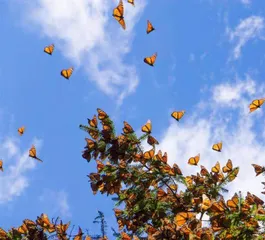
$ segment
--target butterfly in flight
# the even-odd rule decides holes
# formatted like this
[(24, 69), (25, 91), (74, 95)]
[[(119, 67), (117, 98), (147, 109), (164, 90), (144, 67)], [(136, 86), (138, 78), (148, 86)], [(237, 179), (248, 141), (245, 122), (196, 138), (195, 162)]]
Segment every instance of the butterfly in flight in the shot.
[(54, 50), (54, 44), (50, 44), (52, 45), (47, 46), (44, 48), (44, 52), (50, 55), (52, 55), (52, 54)]
[(41, 162), (44, 162), (42, 160), (37, 157), (36, 153), (36, 149), (34, 145), (33, 144), (29, 151), (29, 157), (33, 158)]
[(63, 69), (61, 72), (61, 74), (64, 78), (69, 79), (71, 76), (73, 72), (74, 68), (72, 67), (71, 67), (67, 69)]
[(112, 16), (117, 20), (124, 30), (126, 29), (126, 25), (124, 19), (124, 9), (122, 0), (120, 0), (119, 5), (115, 8), (114, 8)]
[(157, 54), (158, 53), (153, 54), (152, 56), (144, 58), (144, 62), (149, 65), (152, 66), (154, 66), (155, 60), (156, 62)]
[(147, 34), (148, 34), (155, 30), (155, 29), (149, 20), (147, 20), (147, 29), (146, 30)]

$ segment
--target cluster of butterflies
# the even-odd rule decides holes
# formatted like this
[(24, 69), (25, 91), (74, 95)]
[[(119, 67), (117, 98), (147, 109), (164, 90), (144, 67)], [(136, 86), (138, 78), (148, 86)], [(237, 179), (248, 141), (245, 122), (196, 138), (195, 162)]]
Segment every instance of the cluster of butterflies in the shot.
[[(62, 76), (66, 79), (68, 80), (71, 76), (73, 72), (74, 68), (72, 67), (71, 67), (67, 69), (63, 69), (61, 72), (61, 76)], [(50, 55), (52, 55), (55, 47), (54, 44), (50, 44), (52, 45), (49, 45), (44, 48), (44, 52)]]
[[(29, 157), (33, 158), (41, 162), (44, 162), (39, 158), (37, 157), (37, 153), (36, 149), (34, 145), (33, 144), (29, 150)], [(18, 133), (21, 137), (24, 134), (25, 128), (23, 125), (22, 127), (18, 128)], [(2, 171), (4, 171), (3, 164), (3, 160), (0, 160), (0, 171), (4, 172)]]
[[(38, 215), (36, 222), (32, 221), (33, 220), (27, 219), (23, 220), (23, 224), (20, 227), (16, 228), (12, 228), (8, 233), (0, 227), (0, 239), (11, 239), (10, 236), (11, 234), (13, 240), (14, 239), (18, 239), (16, 238), (22, 235), (31, 235), (35, 236), (34, 239), (35, 239), (36, 230), (38, 230), (37, 226), (38, 227), (40, 227), (43, 231), (51, 233), (55, 233), (56, 231), (57, 237), (62, 240), (66, 240), (70, 238), (67, 237), (67, 231), (69, 227), (70, 223), (70, 222), (63, 224), (62, 220), (57, 224), (58, 217), (55, 222), (49, 220), (49, 217), (45, 214), (41, 214), (40, 218)], [(78, 233), (74, 236), (73, 240), (80, 240), (84, 239), (84, 233), (83, 233), (81, 228), (79, 226)], [(91, 240), (91, 237), (87, 236), (86, 235), (85, 240)]]
[[(126, 24), (124, 18), (124, 7), (123, 2), (124, 1), (120, 0), (118, 5), (117, 7), (113, 9), (113, 17), (117, 20), (124, 30), (126, 29)], [(156, 62), (157, 54), (158, 53), (154, 53), (153, 55), (149, 57), (145, 57), (144, 60), (145, 63), (151, 66), (154, 66), (155, 60)], [(155, 29), (152, 24), (148, 19), (147, 21), (147, 26), (146, 33), (148, 34), (155, 30)], [(134, 6), (134, 0), (128, 0), (128, 4), (129, 3)]]

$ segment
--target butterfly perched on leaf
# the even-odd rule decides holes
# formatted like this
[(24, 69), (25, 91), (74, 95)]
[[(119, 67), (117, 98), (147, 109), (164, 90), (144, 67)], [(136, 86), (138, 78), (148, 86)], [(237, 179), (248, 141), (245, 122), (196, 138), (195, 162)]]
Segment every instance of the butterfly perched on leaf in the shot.
[(200, 154), (197, 154), (196, 156), (189, 158), (188, 163), (188, 164), (193, 165), (197, 165), (200, 159)]
[(100, 120), (104, 120), (108, 118), (108, 115), (105, 113), (107, 112), (105, 112), (99, 108), (97, 108), (98, 115), (98, 119)]
[(36, 149), (34, 145), (33, 144), (29, 151), (29, 157), (33, 158), (41, 162), (44, 162), (42, 160), (37, 157), (36, 153)]
[(223, 173), (227, 173), (232, 171), (233, 167), (233, 166), (232, 162), (229, 158), (226, 164), (222, 169)]
[(124, 126), (123, 130), (124, 134), (129, 134), (134, 132), (133, 128), (131, 126), (128, 122), (124, 121)]
[(23, 125), (22, 127), (18, 128), (18, 132), (21, 137), (24, 133), (25, 129), (25, 128)]
[(220, 164), (217, 160), (217, 164), (216, 162), (215, 166), (212, 167), (211, 171), (215, 173), (219, 173), (220, 171)]
[(74, 236), (76, 237), (73, 238), (73, 240), (82, 240), (82, 237), (84, 233), (83, 233), (81, 228), (79, 226), (78, 234)]
[(157, 53), (156, 53), (154, 54), (153, 55), (149, 57), (145, 57), (144, 60), (145, 63), (151, 66), (154, 66), (155, 61), (156, 63)]
[(134, 7), (135, 5), (134, 4), (134, 0), (127, 0), (127, 2), (133, 5)]
[(178, 121), (184, 116), (185, 112), (184, 110), (180, 111), (174, 111), (171, 115), (174, 119)]
[(256, 173), (256, 176), (260, 175), (261, 173), (265, 172), (265, 167), (255, 164), (252, 164), (252, 166), (253, 166)]
[(143, 125), (141, 129), (143, 133), (144, 132), (150, 134), (152, 130), (152, 125), (151, 120), (148, 120), (146, 124), (144, 126)]
[(52, 55), (52, 54), (54, 50), (54, 44), (50, 44), (52, 45), (47, 46), (44, 48), (44, 52), (50, 55)]
[(124, 9), (123, 2), (124, 1), (120, 0), (119, 5), (115, 8), (114, 8), (112, 16), (117, 20), (124, 30), (126, 29), (126, 25), (124, 19)]
[(3, 162), (4, 161), (0, 160), (0, 171), (4, 172), (2, 171), (4, 171), (3, 168)]
[(265, 98), (261, 98), (263, 99), (257, 99), (253, 100), (251, 104), (249, 105), (250, 113), (256, 110), (262, 106), (265, 101)]
[(153, 146), (153, 145), (157, 144), (158, 146), (159, 143), (155, 138), (150, 135), (148, 135), (147, 142), (149, 144)]
[(98, 124), (96, 115), (94, 115), (92, 119), (87, 118), (89, 119), (87, 119), (90, 126), (94, 128), (98, 128), (97, 127)]
[(153, 158), (155, 154), (155, 153), (154, 149), (152, 149), (150, 150), (145, 152), (143, 156), (145, 158), (143, 159), (149, 160)]
[(226, 204), (232, 211), (235, 211), (238, 207), (239, 202), (239, 198), (236, 192), (233, 197), (231, 198), (233, 199), (228, 200)]
[(74, 68), (72, 67), (71, 67), (67, 69), (63, 69), (61, 72), (61, 75), (68, 80), (71, 76), (73, 72)]
[(211, 207), (211, 201), (206, 194), (203, 194), (202, 197), (202, 202), (201, 207), (202, 211), (205, 211)]
[(0, 239), (7, 239), (7, 240), (11, 238), (8, 238), (8, 234), (7, 233), (4, 229), (0, 228)]
[(186, 224), (188, 220), (192, 219), (195, 215), (194, 213), (190, 212), (181, 212), (177, 214), (174, 220), (174, 221), (177, 226), (181, 226), (185, 224), (185, 222)]
[(215, 151), (221, 152), (222, 148), (222, 142), (218, 142), (220, 143), (213, 144), (212, 149)]
[(147, 20), (147, 28), (146, 31), (148, 35), (150, 32), (151, 32), (155, 30), (155, 29), (149, 20)]

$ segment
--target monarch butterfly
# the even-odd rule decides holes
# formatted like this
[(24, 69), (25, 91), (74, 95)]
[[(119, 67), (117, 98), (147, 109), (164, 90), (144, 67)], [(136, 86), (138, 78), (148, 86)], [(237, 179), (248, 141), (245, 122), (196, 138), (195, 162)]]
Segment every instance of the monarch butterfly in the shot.
[(124, 19), (124, 9), (122, 0), (120, 0), (119, 5), (115, 8), (114, 8), (112, 16), (118, 21), (124, 30), (126, 29), (126, 25)]
[(96, 115), (94, 115), (92, 119), (87, 119), (90, 126), (94, 128), (98, 128), (97, 127), (98, 124)]
[(236, 178), (239, 171), (239, 167), (236, 167), (229, 175), (228, 177), (229, 181), (230, 182), (234, 180)]
[(134, 0), (127, 0), (128, 2), (129, 3), (133, 5), (134, 7)]
[(57, 225), (56, 228), (60, 235), (61, 235), (65, 234), (70, 224), (70, 220), (68, 223), (64, 224), (62, 223), (62, 219), (60, 223), (60, 224)]
[(165, 163), (167, 163), (167, 153), (166, 151), (162, 157), (162, 161)]
[(29, 151), (29, 157), (33, 158), (41, 162), (44, 162), (36, 156), (36, 149), (34, 145), (33, 144)]
[(222, 201), (216, 202), (214, 202), (211, 207), (211, 210), (214, 212), (224, 212), (227, 207), (226, 206), (224, 202), (225, 201), (220, 200)]
[(7, 232), (5, 231), (1, 228), (0, 229), (0, 239), (9, 239), (8, 236)]
[(222, 142), (218, 142), (220, 143), (213, 144), (212, 149), (216, 151), (221, 152), (222, 148)]
[(155, 138), (150, 135), (148, 135), (147, 143), (153, 146), (153, 145), (157, 144), (158, 146), (159, 143)]
[(130, 124), (128, 124), (125, 120), (124, 122), (124, 126), (123, 131), (125, 134), (129, 134), (134, 132), (134, 131)]
[(0, 160), (0, 169), (3, 173), (4, 170), (3, 169), (3, 162), (4, 161)]
[(235, 193), (231, 200), (229, 200), (227, 201), (227, 205), (231, 210), (235, 210), (238, 206), (239, 200), (237, 193)]
[(214, 165), (211, 169), (211, 171), (215, 173), (219, 173), (220, 171), (220, 164), (217, 160), (217, 164), (216, 162), (215, 167)]
[(186, 178), (185, 176), (185, 181), (188, 186), (191, 185), (192, 185), (193, 181), (193, 178), (189, 176), (187, 176)]
[(229, 158), (226, 164), (227, 165), (222, 168), (223, 173), (231, 172), (233, 168), (233, 165), (231, 160)]
[(26, 234), (28, 231), (28, 229), (25, 223), (24, 223), (17, 229), (20, 234)]
[(179, 175), (183, 175), (181, 170), (177, 164), (175, 162), (173, 165), (173, 170), (175, 174), (176, 176), (176, 174)]
[(205, 176), (209, 175), (209, 173), (207, 169), (203, 166), (202, 165), (200, 166), (201, 168), (200, 174), (203, 176)]
[(247, 192), (246, 201), (249, 202), (247, 203), (251, 205), (255, 204), (259, 205), (263, 205), (264, 201), (260, 199), (260, 198), (255, 195), (250, 193), (251, 192)]
[(250, 113), (261, 107), (265, 101), (265, 98), (261, 98), (263, 99), (257, 99), (253, 100), (251, 104), (249, 105)]
[(196, 155), (195, 157), (191, 157), (188, 161), (188, 164), (193, 165), (197, 165), (200, 159), (200, 154)]
[(148, 34), (154, 30), (155, 30), (155, 29), (149, 20), (147, 20), (147, 29), (146, 30), (147, 34)]
[(28, 228), (36, 227), (36, 223), (33, 221), (29, 219), (25, 219), (24, 221), (23, 219), (23, 222), (27, 227)]
[(97, 108), (98, 115), (98, 119), (100, 120), (104, 120), (109, 117), (108, 116), (106, 113), (107, 112), (105, 112), (99, 108)]
[(78, 234), (76, 235), (75, 236), (73, 240), (82, 240), (82, 237), (83, 233), (81, 228), (79, 226)]
[(23, 125), (22, 127), (18, 128), (18, 132), (21, 137), (24, 133), (25, 129), (25, 128)]
[(52, 55), (52, 54), (54, 50), (54, 44), (50, 44), (52, 45), (47, 46), (44, 48), (44, 52), (50, 55)]
[(123, 232), (121, 232), (121, 239), (124, 240), (131, 240), (131, 238), (127, 233)]
[(185, 224), (188, 220), (194, 217), (194, 213), (188, 212), (181, 212), (177, 214), (175, 218), (175, 223), (177, 226), (181, 226)]
[(146, 160), (150, 160), (151, 159), (154, 157), (154, 152), (155, 154), (154, 149), (152, 149), (150, 150), (145, 152), (143, 156)]
[(178, 121), (184, 116), (185, 112), (184, 110), (180, 111), (174, 111), (171, 115), (172, 117)]
[(87, 148), (91, 150), (95, 148), (96, 146), (96, 144), (93, 140), (86, 138), (85, 139), (87, 143), (86, 149)]
[(201, 208), (204, 212), (205, 211), (210, 208), (211, 204), (211, 202), (209, 198), (208, 198), (206, 194), (203, 194), (202, 197), (202, 201)]
[(61, 72), (61, 74), (64, 78), (69, 79), (71, 76), (73, 72), (74, 68), (72, 67), (71, 67), (67, 69), (63, 69)]
[(143, 125), (141, 129), (143, 133), (144, 132), (150, 134), (152, 130), (152, 125), (151, 120), (148, 120), (146, 124), (144, 126)]
[(154, 66), (155, 61), (156, 63), (157, 53), (153, 54), (152, 56), (144, 58), (144, 62), (149, 65), (152, 66)]
[(253, 164), (251, 165), (253, 166), (256, 173), (256, 177), (257, 176), (262, 173), (265, 172), (265, 167), (259, 166), (261, 165)]
[(41, 227), (45, 229), (50, 233), (51, 233), (55, 231), (55, 225), (51, 223), (47, 215), (43, 213), (42, 213), (40, 217), (37, 217), (37, 221), (36, 221), (38, 225), (43, 226)]

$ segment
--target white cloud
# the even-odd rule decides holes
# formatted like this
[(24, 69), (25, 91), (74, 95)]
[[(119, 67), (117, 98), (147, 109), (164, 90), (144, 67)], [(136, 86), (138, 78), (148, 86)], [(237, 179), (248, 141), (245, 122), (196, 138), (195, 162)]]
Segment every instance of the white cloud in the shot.
[(69, 206), (68, 201), (68, 197), (66, 192), (62, 190), (58, 191), (56, 191), (49, 189), (44, 189), (42, 194), (39, 198), (40, 201), (43, 208), (43, 212), (48, 213), (50, 213), (48, 215), (55, 217), (57, 217), (57, 215), (63, 218), (66, 217), (71, 217), (70, 207)]
[(83, 67), (88, 74), (89, 80), (94, 81), (101, 90), (105, 93), (116, 98), (119, 104), (128, 95), (134, 92), (137, 86), (139, 81), (135, 66), (126, 61), (126, 54), (130, 52), (134, 35), (133, 32), (134, 27), (141, 15), (146, 4), (146, 0), (139, 1), (134, 8), (124, 0), (124, 14), (127, 28), (125, 32), (112, 16), (112, 9), (118, 5), (118, 1), (109, 1), (89, 0), (35, 0), (37, 1), (24, 3), (25, 14), (24, 14), (31, 26), (37, 26), (37, 31), (39, 31), (50, 39), (49, 41), (54, 42), (56, 49), (58, 49), (71, 61), (75, 68)]
[[(29, 158), (28, 153), (28, 149), (22, 152), (21, 151), (16, 140), (14, 139), (8, 138), (1, 144), (2, 146), (0, 150), (1, 155), (1, 159), (3, 159), (3, 164), (4, 172), (0, 172), (0, 205), (10, 201), (15, 197), (20, 196), (23, 191), (29, 186), (29, 180), (26, 174), (31, 170), (35, 168), (36, 164), (36, 160)], [(32, 141), (36, 147), (39, 154), (41, 146), (41, 141), (36, 139)]]
[[(264, 165), (265, 145), (265, 140), (263, 135), (253, 126), (259, 123), (262, 118), (265, 109), (262, 108), (253, 113), (249, 114), (248, 106), (255, 96), (261, 97), (265, 96), (264, 86), (256, 85), (249, 75), (243, 80), (238, 79), (236, 84), (225, 84), (217, 85), (212, 91), (213, 95), (201, 102), (194, 108), (193, 112), (186, 112), (185, 116), (180, 122), (176, 122), (174, 119), (170, 119), (170, 124), (159, 141), (160, 145), (156, 148), (168, 153), (168, 160), (170, 165), (177, 163), (180, 167), (185, 175), (195, 174), (201, 168), (188, 165), (187, 162), (190, 157), (200, 153), (201, 159), (199, 164), (203, 165), (208, 168), (213, 167), (218, 160), (223, 167), (230, 158), (233, 162), (234, 166), (240, 166), (240, 171), (237, 179), (228, 185), (229, 193), (226, 197), (233, 195), (233, 192), (241, 190), (244, 195), (249, 191), (261, 197), (262, 185), (262, 177), (255, 177), (255, 173), (251, 164), (254, 163)], [(213, 144), (223, 140), (223, 150), (221, 153), (211, 150)], [(144, 144), (146, 151), (151, 147)], [(227, 97), (224, 97), (226, 92), (230, 92)], [(230, 107), (233, 100), (233, 108)], [(213, 101), (213, 105), (208, 103)], [(247, 87), (243, 84), (251, 86)], [(204, 107), (208, 108), (206, 111)]]
[(227, 34), (229, 35), (230, 41), (236, 41), (236, 44), (233, 51), (233, 57), (234, 59), (238, 59), (241, 55), (241, 51), (245, 44), (252, 39), (257, 38), (263, 39), (264, 20), (262, 17), (258, 16), (251, 16), (241, 21), (240, 22), (237, 26), (236, 26), (234, 30), (227, 28)]
[(242, 3), (248, 5), (251, 3), (251, 0), (241, 0)]

